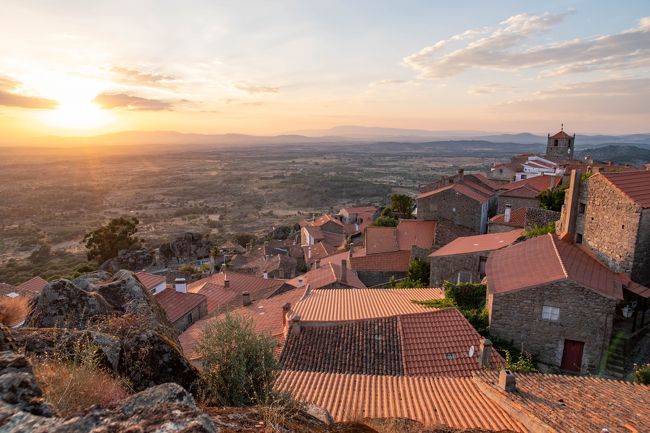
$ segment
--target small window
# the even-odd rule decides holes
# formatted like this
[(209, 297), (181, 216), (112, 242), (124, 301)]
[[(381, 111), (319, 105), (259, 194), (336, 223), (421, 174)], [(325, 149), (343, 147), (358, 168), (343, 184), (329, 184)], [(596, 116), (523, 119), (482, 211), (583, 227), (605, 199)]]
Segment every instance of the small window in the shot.
[(581, 233), (577, 233), (576, 236), (576, 243), (581, 244), (582, 244), (583, 240), (583, 235)]
[(622, 225), (622, 229), (625, 229), (625, 225)]
[(524, 180), (522, 179), (527, 179), (527, 175), (521, 175), (521, 179)]
[(554, 146), (558, 146), (558, 139), (555, 139), (554, 142)]
[(447, 358), (448, 360), (452, 360), (456, 359), (456, 356), (455, 352), (448, 352), (447, 354)]
[(578, 207), (579, 214), (584, 214), (585, 212), (585, 207), (586, 207), (585, 203), (579, 203), (579, 209)]
[(193, 323), (194, 322), (191, 312), (189, 315), (188, 313), (187, 320), (187, 324), (189, 325)]
[(559, 321), (560, 311), (561, 310), (557, 307), (547, 306), (543, 306), (542, 313), (542, 320), (555, 321)]

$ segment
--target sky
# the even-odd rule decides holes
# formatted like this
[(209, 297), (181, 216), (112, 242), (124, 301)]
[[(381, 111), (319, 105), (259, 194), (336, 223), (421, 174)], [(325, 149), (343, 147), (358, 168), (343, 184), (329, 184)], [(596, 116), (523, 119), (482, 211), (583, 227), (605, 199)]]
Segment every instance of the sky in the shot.
[(562, 122), (570, 133), (623, 133), (650, 132), (650, 1), (390, 1), (288, 0), (268, 1), (71, 0), (61, 1), (3, 0), (0, 16), (0, 136), (9, 137), (60, 135), (90, 135), (129, 130), (170, 130), (199, 133), (242, 133), (264, 135), (350, 125), (437, 130), (476, 130), (494, 132), (554, 132)]

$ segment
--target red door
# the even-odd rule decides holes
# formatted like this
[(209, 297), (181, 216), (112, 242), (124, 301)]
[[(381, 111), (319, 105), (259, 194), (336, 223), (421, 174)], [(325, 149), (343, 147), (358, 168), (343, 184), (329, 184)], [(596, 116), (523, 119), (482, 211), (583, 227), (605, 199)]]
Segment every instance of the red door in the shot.
[(583, 354), (584, 342), (577, 341), (565, 339), (564, 348), (561, 365), (562, 370), (577, 372), (581, 372), (581, 366), (582, 358)]

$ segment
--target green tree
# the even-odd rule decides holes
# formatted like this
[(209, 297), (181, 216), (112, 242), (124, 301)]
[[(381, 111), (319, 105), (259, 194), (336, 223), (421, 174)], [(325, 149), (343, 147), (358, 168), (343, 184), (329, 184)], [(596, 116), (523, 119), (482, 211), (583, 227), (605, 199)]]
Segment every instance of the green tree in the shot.
[(256, 237), (254, 235), (247, 233), (239, 233), (234, 236), (235, 241), (240, 245), (245, 248), (246, 248), (249, 243), (254, 245), (256, 241)]
[(405, 194), (392, 194), (391, 197), (391, 209), (396, 212), (400, 214), (405, 218), (412, 218), (412, 212), (415, 205), (415, 199)]
[(388, 216), (380, 216), (380, 217), (376, 219), (372, 225), (374, 226), (381, 227), (396, 227), (398, 223), (398, 219)]
[(222, 406), (247, 406), (266, 402), (272, 391), (277, 365), (274, 354), (277, 344), (274, 338), (269, 334), (257, 334), (253, 327), (252, 321), (239, 317), (228, 315), (221, 321), (213, 321), (204, 328), (202, 336), (197, 346), (197, 352), (201, 359), (203, 368), (200, 378), (201, 385), (200, 390), (201, 396), (207, 403)]
[(30, 254), (29, 258), (30, 262), (37, 265), (39, 264), (43, 264), (47, 263), (50, 259), (52, 254), (51, 248), (48, 244), (42, 243)]
[(420, 281), (425, 287), (429, 285), (430, 277), (430, 265), (428, 261), (418, 258), (410, 261), (408, 273), (408, 278), (414, 281)]
[(540, 208), (556, 211), (561, 211), (562, 205), (564, 204), (565, 192), (565, 188), (559, 188), (555, 189), (549, 189), (541, 192), (537, 197), (540, 203)]
[(549, 222), (548, 224), (541, 227), (535, 224), (533, 228), (525, 229), (525, 237), (531, 238), (542, 235), (550, 233), (555, 234), (555, 222)]
[(142, 241), (134, 236), (137, 231), (138, 219), (134, 217), (121, 217), (113, 219), (107, 224), (95, 230), (85, 234), (83, 240), (88, 251), (87, 256), (89, 260), (96, 260), (100, 263), (117, 256), (118, 252), (123, 249), (127, 249), (136, 246), (140, 246)]

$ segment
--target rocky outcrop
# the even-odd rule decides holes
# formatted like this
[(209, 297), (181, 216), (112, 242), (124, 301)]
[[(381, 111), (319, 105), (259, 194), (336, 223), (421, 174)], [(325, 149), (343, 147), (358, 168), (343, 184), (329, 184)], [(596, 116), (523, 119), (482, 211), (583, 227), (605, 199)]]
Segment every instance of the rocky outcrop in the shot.
[(99, 268), (110, 273), (114, 273), (122, 269), (134, 271), (139, 271), (147, 268), (155, 264), (156, 260), (155, 254), (152, 250), (144, 249), (127, 249), (123, 250), (120, 250), (117, 257), (105, 261)]
[(50, 283), (32, 302), (26, 325), (15, 332), (16, 343), (29, 355), (47, 356), (55, 354), (68, 357), (77, 356), (80, 347), (92, 347), (96, 349), (98, 359), (106, 367), (129, 380), (135, 390), (142, 390), (154, 385), (170, 382), (176, 382), (191, 392), (197, 379), (197, 371), (184, 356), (173, 327), (168, 321), (164, 311), (153, 297), (139, 282), (131, 272), (122, 270), (111, 276), (97, 272), (72, 281), (60, 280)]
[(161, 259), (169, 263), (182, 263), (207, 257), (209, 256), (213, 245), (209, 239), (205, 238), (199, 233), (188, 232), (169, 243), (162, 244), (159, 248), (159, 252)]

